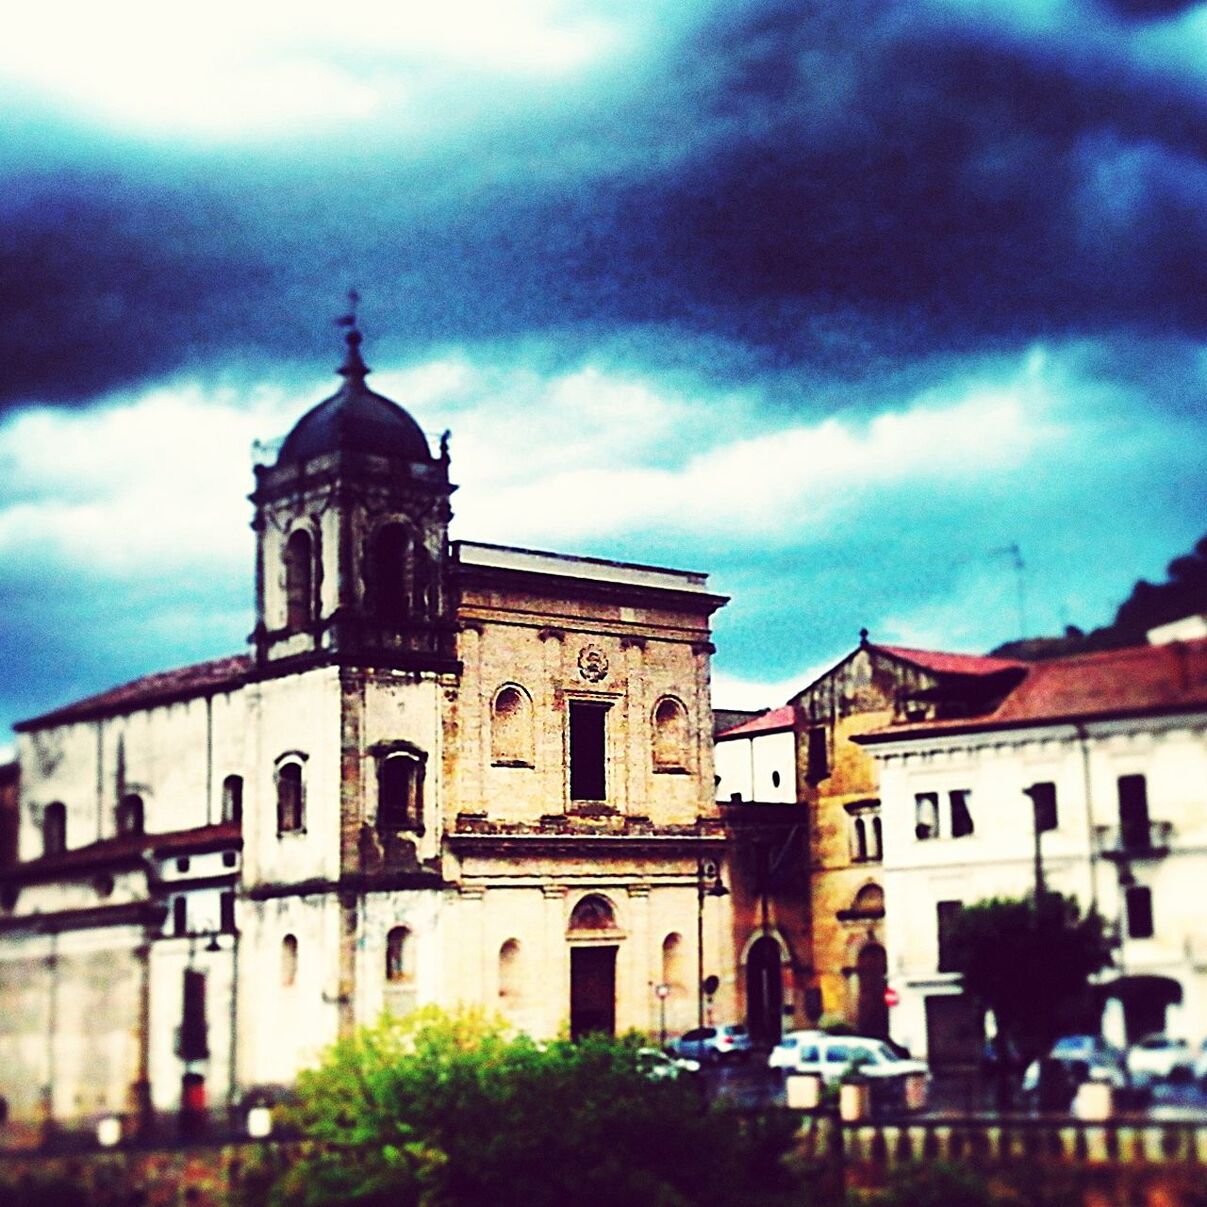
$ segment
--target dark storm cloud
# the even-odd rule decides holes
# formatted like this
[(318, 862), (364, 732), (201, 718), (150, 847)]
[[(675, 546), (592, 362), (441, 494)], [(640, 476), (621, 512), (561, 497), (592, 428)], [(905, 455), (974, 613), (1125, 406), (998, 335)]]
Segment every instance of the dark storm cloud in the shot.
[(336, 149), (178, 154), (170, 167), (99, 143), (69, 171), (9, 176), (2, 206), (0, 401), (73, 400), (178, 368), (328, 355), (319, 334), (347, 284), (357, 283), (391, 356), (417, 356), (437, 343), (547, 339), (565, 360), (605, 341), (655, 370), (691, 361), (701, 340), (718, 352), (717, 373), (746, 378), (796, 369), (823, 376), (872, 378), (921, 357), (1013, 346), (1041, 335), (1136, 327), (1201, 335), (1207, 323), (1207, 113), (1201, 88), (1135, 64), (1109, 18), (1088, 37), (1038, 42), (947, 8), (853, 0), (850, 4), (751, 3), (719, 7), (628, 88), (618, 77), (574, 107), (520, 110), (457, 142), (412, 153), (372, 126)]

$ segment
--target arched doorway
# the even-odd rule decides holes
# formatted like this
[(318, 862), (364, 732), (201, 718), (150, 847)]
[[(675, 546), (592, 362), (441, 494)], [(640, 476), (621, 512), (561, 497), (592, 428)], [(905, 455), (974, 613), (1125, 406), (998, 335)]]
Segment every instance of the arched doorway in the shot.
[(757, 1046), (774, 1046), (781, 1039), (783, 995), (781, 948), (775, 939), (764, 934), (752, 944), (747, 955), (746, 974), (747, 1027), (753, 1044)]
[(1156, 975), (1132, 975), (1120, 977), (1100, 988), (1102, 1000), (1117, 999), (1121, 1004), (1127, 1043), (1133, 1043), (1145, 1035), (1170, 1030), (1168, 1016), (1172, 1008), (1180, 1006), (1183, 1000), (1183, 990), (1180, 983), (1172, 978)]
[(571, 1038), (577, 1038), (590, 1032), (615, 1034), (616, 959), (620, 934), (611, 902), (601, 895), (591, 894), (579, 901), (571, 915), (568, 936), (571, 943), (571, 989), (570, 1016)]
[(869, 942), (859, 952), (856, 964), (856, 974), (858, 983), (857, 1026), (861, 1036), (886, 1037), (888, 1033), (888, 1008), (885, 1000), (887, 961), (885, 949), (879, 943)]

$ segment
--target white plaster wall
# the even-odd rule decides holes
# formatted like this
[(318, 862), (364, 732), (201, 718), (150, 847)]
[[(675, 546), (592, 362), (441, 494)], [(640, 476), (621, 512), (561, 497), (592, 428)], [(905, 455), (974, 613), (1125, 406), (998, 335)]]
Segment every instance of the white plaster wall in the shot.
[[(338, 670), (330, 667), (263, 681), (248, 688), (248, 721), (251, 771), (244, 781), (244, 885), (338, 878), (340, 849), (340, 690)], [(305, 825), (303, 831), (277, 833), (276, 769), (280, 758), (293, 751), (303, 755)]]
[[(244, 1086), (291, 1084), (298, 1071), (315, 1063), (321, 1050), (336, 1039), (339, 1007), (339, 905), (334, 895), (285, 896), (243, 903), (241, 916), (244, 922), (239, 955), (239, 1079)], [(282, 984), (282, 947), (285, 936), (291, 934), (298, 939), (297, 972), (293, 985)]]
[(796, 800), (795, 779), (795, 735), (790, 731), (718, 740), (715, 747), (716, 768), (720, 781), (716, 787), (716, 800), (729, 801), (737, 792), (743, 801), (765, 803), (791, 803)]
[[(893, 1035), (919, 1052), (925, 1052), (924, 997), (956, 985), (953, 977), (937, 972), (937, 903), (945, 900), (976, 901), (995, 896), (1020, 896), (1034, 889), (1034, 845), (1031, 804), (1021, 789), (1042, 780), (1057, 784), (1058, 829), (1041, 837), (1046, 887), (1077, 896), (1084, 908), (1094, 901), (1108, 921), (1117, 920), (1124, 940), (1106, 980), (1125, 973), (1149, 972), (1173, 977), (1183, 984), (1182, 1028), (1191, 1037), (1207, 1036), (1207, 942), (1199, 904), (1207, 870), (1207, 803), (1200, 787), (1207, 782), (1207, 716), (1099, 723), (1079, 731), (1067, 726), (896, 743), (892, 748), (871, 747), (879, 762), (884, 833), (884, 887), (890, 906), (886, 920), (890, 983), (902, 999), (892, 1013)], [(1170, 855), (1130, 861), (1136, 882), (1152, 888), (1155, 935), (1149, 940), (1128, 939), (1116, 865), (1098, 855), (1095, 827), (1118, 827), (1118, 777), (1127, 774), (1146, 775), (1150, 819), (1173, 824)], [(947, 792), (969, 788), (974, 835), (919, 841), (914, 834), (916, 793), (940, 792), (942, 825), (946, 825)]]
[[(161, 940), (154, 945), (151, 956), (149, 1069), (153, 1107), (158, 1111), (173, 1112), (181, 1107), (182, 1077), (186, 1071), (204, 1075), (207, 1105), (213, 1110), (228, 1104), (232, 1096), (230, 1054), (233, 937), (225, 934), (217, 939), (219, 951), (209, 951), (207, 937), (175, 938)], [(185, 1063), (176, 1051), (178, 1034), (182, 1020), (184, 972), (190, 968), (206, 976), (206, 1013), (209, 1059)]]
[(120, 780), (125, 793), (138, 793), (144, 800), (144, 827), (149, 834), (201, 827), (221, 819), (222, 781), (227, 774), (247, 774), (245, 692), (238, 690), (139, 710), (100, 720), (78, 722), (18, 736), (18, 753), (22, 764), (20, 858), (33, 859), (42, 853), (41, 812), (46, 804), (60, 799), (67, 807), (67, 847), (72, 850), (115, 835)]

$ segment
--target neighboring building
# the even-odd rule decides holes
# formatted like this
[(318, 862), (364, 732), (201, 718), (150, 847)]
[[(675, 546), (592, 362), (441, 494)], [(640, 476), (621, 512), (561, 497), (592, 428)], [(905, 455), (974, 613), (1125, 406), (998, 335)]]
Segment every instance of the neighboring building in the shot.
[(799, 799), (808, 806), (810, 822), (810, 890), (814, 979), (821, 1015), (851, 1024), (862, 1034), (887, 1036), (885, 918), (898, 906), (884, 880), (882, 868), (886, 845), (877, 765), (856, 739), (899, 719), (965, 715), (999, 699), (1023, 672), (1019, 663), (1004, 659), (893, 647), (870, 642), (865, 629), (858, 647), (790, 700), (796, 739), (794, 778)]
[(962, 906), (994, 896), (1021, 896), (1036, 889), (1037, 873), (1045, 888), (1076, 896), (1084, 908), (1096, 907), (1116, 928), (1119, 941), (1114, 968), (1099, 979), (1106, 1031), (1119, 1041), (1166, 1028), (1195, 1039), (1207, 1033), (1207, 936), (1201, 910), (1201, 887), (1207, 876), (1207, 640), (1112, 650), (1033, 664), (1000, 702), (962, 716), (933, 715), (880, 728), (857, 738), (878, 763), (884, 839), (883, 885), (888, 901), (889, 980), (899, 999), (892, 1013), (892, 1035), (938, 1064), (977, 1058), (983, 1022), (960, 992), (957, 976), (946, 965), (943, 940)]
[(717, 791), (729, 839), (738, 1017), (745, 1020), (754, 1043), (772, 1046), (786, 1029), (805, 1026), (817, 1011), (810, 1012), (809, 984), (812, 970), (809, 943), (808, 878), (808, 817), (795, 796), (793, 711), (785, 706), (743, 721), (718, 734), (716, 746)]
[(20, 765), (16, 762), (0, 766), (0, 870), (17, 859), (17, 838), (19, 826), (19, 795)]
[(778, 1016), (796, 1026), (842, 1021), (869, 1035), (887, 1035), (885, 930), (886, 895), (880, 872), (883, 845), (876, 763), (852, 738), (908, 716), (964, 715), (1000, 698), (1023, 673), (1023, 665), (1010, 660), (882, 646), (869, 641), (865, 630), (858, 647), (784, 705), (719, 733), (716, 742), (717, 792), (732, 839), (739, 999), (754, 1034), (769, 1035)]
[(701, 574), (447, 540), (451, 493), (447, 441), (436, 456), (407, 412), (367, 389), (358, 331), (351, 331), (341, 390), (298, 420), (273, 463), (255, 470), (256, 612), (254, 652), (141, 679), (19, 725), (20, 861), (0, 875), (0, 1090), (14, 1119), (69, 1120), (122, 1110), (144, 1123), (156, 1112), (239, 1104), (251, 1087), (287, 1082), (326, 1044), (358, 1023), (425, 1003), (482, 1005), (534, 1034), (659, 1027), (658, 985), (669, 983), (668, 1026), (677, 1031), (695, 1022), (697, 961), (720, 981), (714, 1008), (728, 1018), (734, 1007), (731, 901), (701, 892), (701, 877), (723, 861), (725, 835), (715, 803), (709, 694), (710, 616), (721, 603)]

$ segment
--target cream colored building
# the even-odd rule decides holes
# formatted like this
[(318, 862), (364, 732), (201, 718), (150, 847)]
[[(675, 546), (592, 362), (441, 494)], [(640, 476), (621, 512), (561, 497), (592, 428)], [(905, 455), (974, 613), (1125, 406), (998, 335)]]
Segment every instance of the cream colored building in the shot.
[(350, 332), (341, 390), (299, 420), (271, 465), (258, 466), (254, 502), (256, 607), (253, 653), (144, 678), (19, 725), (19, 862), (0, 877), (0, 1089), (11, 1121), (72, 1120), (121, 1111), (137, 1123), (183, 1106), (238, 1106), (252, 1087), (286, 1083), (330, 1041), (356, 1024), (426, 1003), (480, 1005), (534, 1034), (660, 1027), (658, 985), (668, 985), (667, 1029), (677, 1032), (695, 1021), (697, 964), (722, 980), (711, 1009), (728, 1018), (734, 1007), (732, 928), (728, 899), (699, 892), (701, 869), (723, 860), (724, 837), (715, 802), (709, 695), (710, 616), (721, 603), (701, 574), (448, 540), (451, 492), (447, 439), (435, 454), (409, 414), (367, 388), (357, 331)]
[(878, 765), (884, 830), (883, 882), (887, 899), (888, 977), (898, 1002), (892, 1011), (892, 1035), (935, 1063), (979, 1060), (983, 1035), (980, 1013), (965, 997), (946, 957), (945, 940), (961, 907), (994, 897), (1021, 897), (1041, 887), (1063, 893), (1100, 912), (1117, 937), (1113, 966), (1101, 973), (1082, 1028), (1105, 1031), (1115, 1043), (1133, 1042), (1148, 1032), (1167, 1031), (1195, 1041), (1207, 1036), (1207, 933), (1199, 893), (1207, 871), (1207, 641), (1195, 639), (1060, 658), (1027, 666), (1005, 696), (982, 709), (891, 724), (859, 738)]

